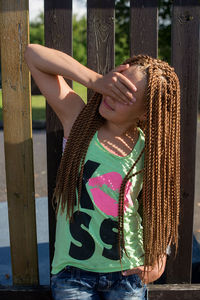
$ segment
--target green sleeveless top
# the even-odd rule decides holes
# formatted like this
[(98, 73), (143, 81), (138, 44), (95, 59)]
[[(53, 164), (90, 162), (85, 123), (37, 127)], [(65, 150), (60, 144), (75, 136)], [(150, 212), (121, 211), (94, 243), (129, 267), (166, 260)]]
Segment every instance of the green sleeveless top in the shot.
[[(143, 178), (143, 172), (132, 177), (127, 184), (124, 199), (124, 234), (126, 250), (128, 254), (122, 253), (122, 269), (120, 262), (118, 250), (117, 226), (118, 214), (118, 202), (120, 186), (125, 175), (139, 156), (145, 144), (145, 139), (143, 131), (138, 126), (139, 136), (135, 146), (130, 154), (124, 157), (113, 154), (103, 147), (98, 138), (97, 131), (91, 141), (88, 149), (85, 161), (82, 188), (79, 211), (76, 204), (73, 215), (74, 221), (70, 224), (68, 218), (66, 221), (66, 207), (63, 214), (61, 214), (61, 207), (59, 207), (56, 226), (55, 251), (52, 266), (51, 274), (56, 274), (66, 266), (74, 266), (88, 271), (99, 272), (112, 272), (129, 269), (144, 264), (143, 236), (142, 219), (138, 212), (138, 202), (137, 198), (142, 188)], [(144, 153), (133, 169), (134, 173), (144, 168)]]

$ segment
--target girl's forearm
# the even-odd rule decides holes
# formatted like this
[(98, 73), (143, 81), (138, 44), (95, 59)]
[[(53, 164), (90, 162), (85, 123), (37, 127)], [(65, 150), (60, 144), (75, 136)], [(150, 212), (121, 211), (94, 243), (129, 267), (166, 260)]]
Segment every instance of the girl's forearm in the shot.
[(93, 88), (94, 83), (103, 76), (86, 67), (81, 64), (70, 56), (62, 52), (55, 49), (48, 48), (38, 44), (29, 44), (26, 49), (25, 54), (25, 58), (27, 62), (34, 65), (38, 69), (43, 72), (54, 75), (60, 75), (68, 79), (76, 81), (80, 83), (89, 88)]
[(92, 70), (84, 66), (77, 61), (69, 55), (55, 49), (50, 48), (37, 44), (29, 44), (26, 49), (25, 54), (25, 59), (30, 68), (31, 64), (32, 65), (41, 72), (57, 76), (58, 75), (62, 76), (65, 78), (76, 81), (82, 84), (88, 88), (92, 89), (100, 94), (109, 96), (123, 103), (130, 103), (134, 97), (132, 93), (136, 91), (135, 86), (128, 78), (121, 73), (123, 71), (130, 67), (127, 63), (127, 65), (120, 66), (114, 70), (112, 70), (107, 74), (103, 76)]

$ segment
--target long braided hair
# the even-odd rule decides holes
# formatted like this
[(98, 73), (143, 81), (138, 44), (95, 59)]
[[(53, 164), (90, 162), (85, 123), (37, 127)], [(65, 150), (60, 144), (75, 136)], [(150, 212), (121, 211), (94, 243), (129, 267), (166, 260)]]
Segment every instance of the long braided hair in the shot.
[[(153, 266), (156, 262), (160, 263), (159, 257), (164, 254), (169, 243), (175, 244), (177, 254), (178, 244), (179, 208), (180, 198), (180, 89), (179, 80), (173, 68), (166, 62), (147, 55), (137, 55), (126, 60), (124, 64), (136, 65), (143, 73), (147, 80), (145, 97), (146, 113), (146, 119), (138, 122), (138, 126), (143, 130), (145, 137), (145, 146), (138, 158), (129, 171), (123, 180), (120, 189), (118, 211), (118, 231), (119, 253), (125, 248), (123, 224), (124, 224), (124, 196), (126, 185), (129, 179), (138, 173), (143, 172), (143, 186), (141, 195), (143, 228), (143, 244), (145, 256), (144, 263), (145, 271), (148, 266)], [(60, 164), (57, 174), (56, 185), (52, 199), (52, 203), (57, 215), (60, 202), (62, 213), (63, 213), (67, 201), (67, 212), (66, 217), (72, 218), (75, 203), (80, 202), (84, 162), (90, 142), (96, 131), (104, 124), (105, 120), (99, 113), (99, 108), (102, 98), (101, 94), (95, 93), (80, 113), (75, 122), (71, 130)], [(136, 173), (130, 174), (144, 151), (145, 156), (143, 169)], [(76, 192), (78, 189), (78, 199), (76, 199)]]

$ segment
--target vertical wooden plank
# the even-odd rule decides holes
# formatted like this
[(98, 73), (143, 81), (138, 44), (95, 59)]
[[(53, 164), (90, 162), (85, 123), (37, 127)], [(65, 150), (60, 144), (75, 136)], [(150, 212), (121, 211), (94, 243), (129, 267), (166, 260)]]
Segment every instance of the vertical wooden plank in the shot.
[[(64, 1), (66, 0), (45, 0), (44, 5), (45, 41), (45, 46), (53, 48), (62, 51), (72, 56), (72, 0)], [(50, 266), (53, 259), (54, 252), (55, 230), (56, 223), (55, 218), (55, 214), (52, 207), (51, 200), (53, 193), (55, 185), (56, 176), (62, 154), (62, 146), (63, 130), (62, 125), (56, 115), (46, 101), (46, 126), (47, 148), (47, 180), (48, 184), (49, 214), (49, 230), (50, 252)], [(69, 81), (68, 84), (72, 84)]]
[(6, 1), (1, 1), (1, 54), (2, 76), (3, 99), (4, 140), (6, 177), (9, 219), (12, 268), (13, 280), (14, 285), (25, 284), (38, 284), (38, 261), (37, 248), (34, 189), (33, 152), (32, 133), (31, 99), (30, 94), (30, 78), (28, 68), (24, 60), (24, 51), (29, 39), (28, 14), (28, 0), (20, 0), (18, 1), (8, 0)]
[(199, 14), (200, 4), (198, 0), (173, 0), (172, 23), (172, 63), (180, 80), (181, 92), (181, 185), (180, 189), (181, 199), (180, 216), (179, 237), (179, 248), (177, 258), (173, 262), (174, 252), (171, 256), (167, 266), (167, 283), (191, 283), (191, 275), (193, 222), (194, 199), (195, 177), (196, 137), (197, 139), (197, 118), (198, 88), (199, 42)]
[(158, 51), (158, 0), (130, 0), (130, 14), (131, 18), (130, 23), (130, 55), (146, 54), (151, 56), (157, 59)]
[[(105, 74), (114, 68), (115, 63), (114, 48), (114, 12), (115, 0), (88, 0), (87, 3), (87, 63), (88, 67), (92, 69), (101, 74)], [(92, 91), (88, 90), (88, 96), (89, 98)]]

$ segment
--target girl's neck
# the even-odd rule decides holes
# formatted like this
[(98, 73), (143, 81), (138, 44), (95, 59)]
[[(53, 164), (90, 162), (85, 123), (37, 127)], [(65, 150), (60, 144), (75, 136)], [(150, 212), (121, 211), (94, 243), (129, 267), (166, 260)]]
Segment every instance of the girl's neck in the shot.
[(135, 134), (138, 130), (136, 125), (127, 125), (125, 126), (116, 124), (106, 121), (103, 126), (102, 125), (101, 131), (105, 133), (106, 136), (111, 136), (109, 137), (114, 138), (118, 137), (121, 138), (125, 137), (129, 136), (128, 137), (132, 136), (131, 137), (135, 136)]
[(139, 132), (136, 126), (130, 130), (122, 131), (115, 127), (112, 127), (112, 131), (108, 129), (104, 124), (98, 131), (98, 138), (100, 143), (110, 152), (119, 156), (127, 156), (132, 150), (136, 144), (139, 136)]

